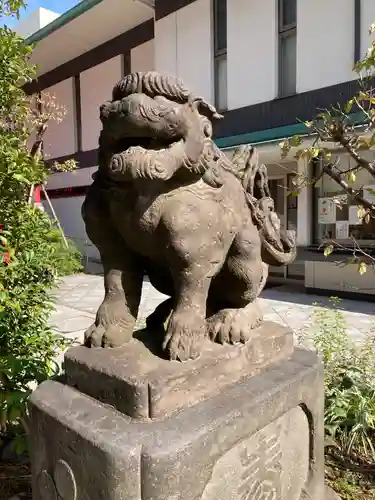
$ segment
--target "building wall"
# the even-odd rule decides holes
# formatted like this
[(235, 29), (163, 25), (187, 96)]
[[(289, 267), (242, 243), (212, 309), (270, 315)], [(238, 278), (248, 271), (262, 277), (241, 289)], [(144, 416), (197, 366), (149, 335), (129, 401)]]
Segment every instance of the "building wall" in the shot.
[(144, 71), (150, 71), (155, 69), (155, 53), (154, 40), (150, 40), (137, 47), (133, 48), (131, 51), (131, 72)]
[(155, 68), (157, 71), (171, 74), (178, 74), (177, 61), (177, 13), (175, 12), (155, 22)]
[(227, 40), (228, 88), (228, 109), (234, 109), (244, 106), (274, 99), (277, 93), (277, 0), (265, 0), (230, 0), (227, 4), (227, 15), (228, 19)]
[[(275, 99), (278, 92), (278, 1), (249, 0), (230, 0), (227, 4), (227, 24), (228, 110)], [(313, 2), (297, 2), (297, 92), (304, 92), (355, 79), (357, 75), (353, 72), (354, 52), (354, 0), (317, 0)], [(197, 0), (189, 5), (155, 22), (155, 64), (157, 70), (181, 76), (195, 91), (212, 100), (214, 87), (213, 76), (213, 21), (211, 0)], [(371, 0), (362, 0), (362, 20), (361, 33), (363, 53), (369, 45), (368, 28), (375, 18), (375, 3)]]
[(72, 172), (61, 172), (53, 174), (49, 179), (47, 186), (48, 189), (60, 189), (72, 187), (83, 186), (89, 186), (92, 182), (92, 176), (97, 169), (97, 166), (87, 168), (79, 168)]
[[(79, 251), (85, 256), (91, 258), (99, 258), (99, 253), (89, 240), (86, 233), (84, 223), (81, 214), (81, 210), (84, 199), (84, 196), (76, 196), (78, 197), (62, 198), (56, 198), (51, 200), (52, 205), (67, 238), (72, 239), (75, 243)], [(52, 214), (48, 204), (44, 201), (44, 206), (47, 213)]]
[(98, 147), (98, 139), (101, 128), (101, 124), (99, 116), (99, 107), (104, 102), (111, 99), (111, 94), (113, 86), (122, 76), (122, 62), (120, 55), (103, 63), (93, 67), (80, 74), (81, 94), (82, 134), (82, 147), (83, 151), (95, 149)]
[(313, 0), (315, 2), (297, 1), (297, 92), (302, 92), (327, 86), (354, 79), (355, 75), (352, 70), (354, 61), (354, 0)]
[(306, 288), (310, 288), (324, 290), (330, 290), (347, 293), (360, 293), (364, 295), (375, 295), (374, 279), (371, 271), (362, 275), (358, 271), (358, 266), (353, 264), (349, 264), (344, 267), (338, 265), (334, 262), (308, 261), (305, 264), (305, 284)]
[(196, 1), (172, 14), (165, 17), (155, 22), (155, 58), (156, 70), (176, 75), (182, 78), (187, 86), (195, 93), (211, 101), (213, 100), (213, 53), (211, 0), (196, 0)]
[(39, 30), (58, 18), (60, 14), (54, 12), (44, 8), (39, 8), (33, 12), (29, 15), (26, 15), (14, 28), (17, 34), (22, 37), (26, 38)]
[[(228, 23), (227, 36), (228, 92), (228, 110), (277, 99), (278, 91), (278, 0), (227, 0)], [(156, 70), (180, 76), (191, 90), (212, 102), (214, 101), (213, 41), (214, 35), (212, 0), (196, 0), (185, 7), (155, 22), (155, 38), (130, 50), (131, 71)], [(316, 0), (312, 2), (298, 0), (297, 5), (297, 94), (354, 79), (353, 67), (354, 57), (354, 0)], [(105, 100), (110, 99), (113, 85), (122, 76), (123, 66), (122, 56), (117, 56), (80, 73), (82, 132), (82, 150), (87, 151), (97, 148), (100, 130), (99, 107)], [(74, 112), (74, 80), (70, 78), (50, 88), (48, 92), (55, 94), (58, 102), (66, 106), (68, 115), (62, 124), (51, 124), (45, 139), (46, 153), (53, 157), (64, 156), (75, 152), (78, 145)], [(81, 215), (82, 196), (54, 198), (52, 202), (67, 236), (74, 239), (81, 251), (93, 257), (98, 257), (97, 250), (88, 243)], [(306, 271), (306, 286), (341, 290), (352, 287), (362, 288), (353, 269), (344, 277), (329, 263), (302, 261), (295, 264)], [(304, 247), (313, 243), (311, 230), (315, 216), (312, 212), (312, 189), (304, 189), (298, 198), (297, 206), (293, 210), (297, 211), (297, 244)], [(286, 180), (289, 172), (310, 170), (301, 163), (280, 164), (280, 152), (277, 145), (269, 146), (267, 155), (261, 154), (261, 161), (268, 165), (269, 177)], [(90, 185), (95, 166), (70, 173), (53, 174), (48, 184), (49, 189)], [(370, 44), (367, 27), (375, 20), (375, 0), (362, 0), (361, 35), (361, 55)], [(285, 209), (283, 223), (287, 213)]]
[(63, 107), (65, 115), (61, 122), (54, 120), (50, 121), (44, 137), (44, 149), (46, 158), (54, 158), (72, 154), (76, 152), (77, 148), (77, 131), (74, 81), (73, 77), (61, 82), (56, 85), (45, 90), (46, 98), (49, 99), (48, 94), (60, 109), (58, 112), (61, 113)]
[[(278, 88), (278, 47), (277, 0), (264, 1), (260, 0), (230, 0), (227, 5), (228, 28), (227, 32), (228, 90), (228, 106), (230, 110), (275, 99)], [(149, 41), (131, 49), (131, 71), (141, 71), (153, 69), (181, 76), (191, 90), (213, 102), (214, 98), (213, 63), (213, 23), (212, 0), (196, 0), (187, 6), (155, 22), (155, 39)], [(352, 70), (354, 55), (354, 0), (315, 0), (314, 5), (309, 2), (297, 2), (297, 92), (303, 92), (353, 79), (355, 75)], [(81, 73), (82, 147), (84, 151), (96, 148), (100, 131), (99, 106), (110, 97), (113, 84), (122, 76), (122, 56), (118, 56)], [(67, 107), (68, 115), (61, 125), (52, 124), (46, 136), (46, 151), (51, 157), (74, 153), (77, 147), (77, 138), (71, 132), (77, 130), (73, 115), (74, 105), (73, 80), (69, 79), (47, 90), (56, 94), (58, 101)], [(368, 27), (375, 18), (375, 4), (373, 0), (362, 0), (361, 37), (361, 54), (369, 46)], [(319, 63), (319, 72), (315, 67)]]

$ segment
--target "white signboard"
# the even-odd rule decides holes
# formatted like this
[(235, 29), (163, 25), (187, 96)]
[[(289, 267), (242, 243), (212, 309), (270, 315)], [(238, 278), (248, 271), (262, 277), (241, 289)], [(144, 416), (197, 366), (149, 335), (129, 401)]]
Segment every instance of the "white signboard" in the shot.
[(335, 223), (336, 219), (336, 204), (332, 198), (319, 198), (318, 203), (318, 224), (331, 224)]
[(349, 221), (337, 221), (336, 224), (336, 239), (348, 239), (349, 237)]
[(358, 216), (359, 206), (355, 206), (349, 206), (349, 225), (361, 225), (362, 223), (362, 219), (359, 217)]

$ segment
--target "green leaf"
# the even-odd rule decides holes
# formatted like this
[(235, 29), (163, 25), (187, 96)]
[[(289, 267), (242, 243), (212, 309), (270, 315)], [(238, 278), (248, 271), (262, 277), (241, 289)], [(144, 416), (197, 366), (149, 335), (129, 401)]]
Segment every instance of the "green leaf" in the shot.
[(354, 103), (354, 99), (349, 99), (351, 100), (348, 100), (345, 106), (344, 110), (345, 114), (349, 114), (352, 109)]
[(350, 172), (348, 176), (348, 179), (349, 183), (354, 184), (356, 180), (356, 176), (354, 172)]
[(320, 148), (312, 148), (311, 150), (311, 154), (312, 158), (318, 158), (320, 154), (321, 150)]
[(357, 215), (359, 219), (363, 219), (364, 218), (366, 214), (366, 210), (363, 207), (359, 206), (357, 211)]
[(290, 146), (293, 147), (297, 147), (301, 145), (302, 141), (302, 140), (301, 136), (297, 135), (295, 136), (293, 136), (289, 141)]
[(363, 91), (360, 91), (358, 95), (358, 98), (361, 100), (367, 101), (369, 98), (369, 94)]
[(332, 155), (331, 151), (325, 150), (324, 153), (324, 158), (328, 161), (330, 161), (332, 157)]
[(331, 255), (334, 249), (333, 245), (329, 245), (324, 248), (324, 256), (326, 257), (330, 255), (330, 253)]
[(362, 261), (361, 261), (358, 266), (358, 271), (360, 275), (362, 275), (367, 271), (367, 267), (365, 263)]
[(18, 173), (14, 173), (12, 178), (19, 182), (27, 184), (31, 184), (31, 182), (22, 174)]

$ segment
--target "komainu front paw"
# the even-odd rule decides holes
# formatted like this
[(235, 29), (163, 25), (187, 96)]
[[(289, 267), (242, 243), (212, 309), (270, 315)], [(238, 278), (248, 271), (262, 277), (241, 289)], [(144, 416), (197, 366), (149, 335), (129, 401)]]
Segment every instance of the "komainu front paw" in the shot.
[(252, 330), (258, 327), (262, 320), (262, 314), (258, 306), (253, 303), (244, 308), (238, 309), (225, 309), (207, 319), (207, 328), (209, 336), (212, 340), (222, 344), (232, 344), (245, 343), (251, 338)]
[(167, 331), (163, 345), (163, 348), (170, 360), (185, 361), (199, 357), (201, 345), (203, 339), (205, 335), (205, 323), (203, 319), (195, 316), (191, 313), (177, 314), (173, 314), (169, 322)]
[(95, 323), (89, 327), (84, 336), (84, 345), (88, 347), (94, 347), (113, 348), (120, 347), (130, 341), (132, 337), (135, 321), (133, 317), (124, 310), (124, 303), (110, 302), (104, 301), (98, 310)]

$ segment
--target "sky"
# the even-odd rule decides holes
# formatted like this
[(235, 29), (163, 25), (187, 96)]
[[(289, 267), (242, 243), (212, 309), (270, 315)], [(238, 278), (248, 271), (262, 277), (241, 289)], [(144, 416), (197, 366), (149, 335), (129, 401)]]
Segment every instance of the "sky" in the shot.
[[(26, 15), (30, 14), (38, 8), (41, 7), (51, 10), (57, 13), (61, 14), (65, 12), (74, 6), (81, 2), (79, 0), (24, 0), (27, 5), (27, 9), (21, 11), (21, 19)], [(13, 21), (7, 20), (7, 25), (10, 26), (14, 25), (18, 21), (16, 20)]]

